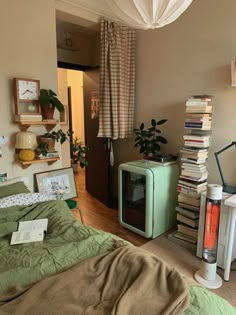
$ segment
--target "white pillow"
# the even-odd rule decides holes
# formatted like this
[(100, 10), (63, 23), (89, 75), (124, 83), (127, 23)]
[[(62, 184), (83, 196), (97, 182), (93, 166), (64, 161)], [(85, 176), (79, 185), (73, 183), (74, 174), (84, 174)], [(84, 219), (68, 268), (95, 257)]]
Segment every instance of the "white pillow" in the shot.
[(29, 178), (25, 176), (19, 176), (21, 177), (16, 177), (3, 182), (0, 182), (0, 187), (1, 187), (11, 184), (18, 182), (23, 181), (24, 183), (27, 187), (28, 189), (29, 183)]
[(39, 202), (43, 202), (52, 200), (56, 200), (56, 195), (52, 195), (41, 193), (20, 193), (20, 194), (8, 196), (0, 199), (0, 208), (4, 208), (17, 205), (31, 205)]

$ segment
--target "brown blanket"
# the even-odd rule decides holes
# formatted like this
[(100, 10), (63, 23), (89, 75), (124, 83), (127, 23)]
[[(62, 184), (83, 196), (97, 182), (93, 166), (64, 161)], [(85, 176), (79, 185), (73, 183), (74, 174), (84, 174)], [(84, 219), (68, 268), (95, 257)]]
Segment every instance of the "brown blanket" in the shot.
[(15, 314), (20, 315), (36, 315), (40, 314), (47, 315), (67, 315), (79, 314), (84, 315), (90, 314), (97, 315), (110, 314), (125, 315), (145, 315), (143, 314), (152, 315), (176, 315), (182, 313), (189, 303), (189, 297), (188, 288), (180, 274), (161, 261), (155, 256), (137, 247), (127, 245), (119, 248), (110, 253), (97, 256), (78, 264), (66, 271), (38, 282), (28, 289), (20, 289), (11, 295), (0, 296), (1, 303), (0, 310), (1, 315)]

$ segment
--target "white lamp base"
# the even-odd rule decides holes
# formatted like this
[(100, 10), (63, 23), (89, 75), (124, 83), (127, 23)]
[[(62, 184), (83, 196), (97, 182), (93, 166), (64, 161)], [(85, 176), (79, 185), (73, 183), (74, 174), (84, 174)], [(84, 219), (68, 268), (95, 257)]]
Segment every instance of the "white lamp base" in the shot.
[(221, 287), (223, 283), (221, 277), (217, 274), (215, 274), (215, 278), (211, 280), (207, 280), (203, 277), (202, 270), (197, 270), (199, 271), (195, 272), (194, 277), (197, 282), (201, 284), (205, 287), (209, 289), (217, 289)]

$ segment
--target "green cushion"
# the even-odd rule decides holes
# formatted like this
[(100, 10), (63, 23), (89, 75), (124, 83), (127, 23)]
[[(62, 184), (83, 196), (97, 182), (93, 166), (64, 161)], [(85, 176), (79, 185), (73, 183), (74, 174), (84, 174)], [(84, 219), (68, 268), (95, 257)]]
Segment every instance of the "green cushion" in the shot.
[(4, 186), (0, 187), (0, 198), (2, 198), (13, 195), (21, 193), (30, 193), (30, 191), (25, 185), (23, 181), (20, 181), (18, 182)]
[(77, 201), (69, 199), (70, 200), (66, 200), (66, 202), (69, 208), (72, 209), (76, 208), (77, 206)]

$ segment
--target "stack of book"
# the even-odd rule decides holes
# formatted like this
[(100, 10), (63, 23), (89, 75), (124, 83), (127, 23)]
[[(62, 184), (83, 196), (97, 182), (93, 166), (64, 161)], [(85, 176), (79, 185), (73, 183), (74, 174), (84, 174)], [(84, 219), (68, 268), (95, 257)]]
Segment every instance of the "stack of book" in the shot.
[(188, 114), (192, 113), (199, 114), (208, 113), (212, 113), (212, 106), (211, 104), (212, 98), (207, 96), (198, 96), (200, 97), (195, 97), (189, 98), (186, 102), (186, 113)]
[(59, 152), (57, 151), (53, 151), (55, 152), (47, 152), (45, 155), (41, 154), (37, 155), (37, 157), (35, 158), (39, 159), (54, 158), (60, 157), (59, 156)]
[(15, 115), (15, 120), (16, 122), (27, 121), (42, 121), (42, 115), (38, 114), (18, 114), (20, 115)]
[(184, 140), (184, 145), (187, 147), (206, 148), (210, 146), (209, 145), (210, 136), (205, 134), (199, 134), (195, 131), (193, 131), (189, 134), (187, 134), (183, 136)]
[(187, 113), (186, 115), (185, 124), (185, 128), (188, 129), (206, 130), (210, 130), (211, 128), (211, 123), (212, 123), (210, 114), (208, 112), (207, 114), (203, 113), (195, 114), (197, 113)]
[(177, 219), (177, 230), (170, 234), (168, 237), (172, 240), (186, 247), (196, 250), (198, 238), (198, 230), (201, 194), (207, 187), (208, 169), (207, 171), (208, 148), (210, 144), (210, 138), (209, 131), (211, 128), (211, 121), (212, 105), (209, 105), (211, 101), (211, 97), (199, 97), (201, 96), (188, 99), (186, 103), (186, 114), (185, 129), (187, 129), (187, 133), (183, 136), (184, 140), (184, 148), (180, 152), (181, 169), (177, 187), (178, 195), (178, 206), (176, 207)]

